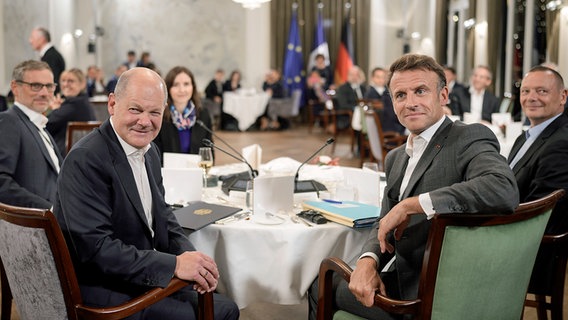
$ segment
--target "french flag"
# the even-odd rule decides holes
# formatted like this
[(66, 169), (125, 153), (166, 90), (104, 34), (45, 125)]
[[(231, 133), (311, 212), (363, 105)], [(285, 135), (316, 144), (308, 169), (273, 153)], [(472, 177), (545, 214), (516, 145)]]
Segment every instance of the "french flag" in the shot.
[(321, 9), (319, 7), (317, 19), (317, 24), (313, 49), (310, 54), (308, 65), (308, 70), (312, 70), (315, 64), (315, 58), (317, 54), (322, 54), (325, 58), (325, 63), (327, 67), (330, 63), (328, 44), (325, 38), (323, 23)]

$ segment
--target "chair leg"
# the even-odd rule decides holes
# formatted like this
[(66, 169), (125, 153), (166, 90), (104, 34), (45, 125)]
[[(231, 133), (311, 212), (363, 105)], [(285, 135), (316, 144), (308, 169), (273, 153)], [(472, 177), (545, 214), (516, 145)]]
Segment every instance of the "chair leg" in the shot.
[(535, 293), (535, 301), (537, 301), (537, 308), (536, 306), (537, 318), (539, 320), (546, 320), (548, 319), (547, 315), (546, 300), (546, 296), (544, 295), (536, 295)]
[(11, 320), (12, 302), (12, 297), (11, 290), (9, 286), (3, 265), (2, 261), (0, 259), (0, 273), (1, 299), (1, 320)]

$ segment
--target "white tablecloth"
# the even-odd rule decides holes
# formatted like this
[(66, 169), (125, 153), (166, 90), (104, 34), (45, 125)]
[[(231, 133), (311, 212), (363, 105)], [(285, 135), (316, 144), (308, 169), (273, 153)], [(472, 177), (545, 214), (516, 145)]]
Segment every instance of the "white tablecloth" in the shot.
[(239, 121), (239, 130), (244, 131), (250, 127), (256, 120), (259, 116), (263, 114), (270, 98), (269, 95), (264, 92), (251, 94), (251, 93), (244, 94), (232, 92), (225, 92), (223, 95), (223, 111), (235, 117)]
[(247, 219), (224, 225), (212, 224), (189, 235), (190, 239), (197, 249), (211, 256), (217, 263), (220, 273), (218, 290), (233, 299), (241, 309), (253, 302), (268, 302), (278, 304), (297, 304), (301, 302), (312, 282), (317, 276), (322, 259), (329, 256), (337, 256), (348, 262), (355, 261), (367, 236), (371, 229), (354, 229), (330, 222), (312, 227), (293, 223), (285, 216), (286, 222), (279, 225), (261, 225)]

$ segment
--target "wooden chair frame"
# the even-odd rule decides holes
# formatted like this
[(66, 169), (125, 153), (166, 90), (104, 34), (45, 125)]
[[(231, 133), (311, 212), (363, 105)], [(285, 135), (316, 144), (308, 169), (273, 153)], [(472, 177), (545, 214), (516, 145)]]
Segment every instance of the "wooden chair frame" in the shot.
[(73, 140), (73, 132), (80, 131), (89, 132), (100, 126), (102, 122), (100, 121), (73, 121), (68, 123), (66, 133), (66, 153), (68, 153), (73, 145), (73, 144), (78, 142)]
[(371, 161), (380, 161), (383, 166), (387, 153), (406, 142), (407, 136), (393, 131), (383, 131), (381, 122), (377, 113), (373, 110), (370, 109), (364, 112), (365, 121), (369, 117), (373, 118), (377, 129), (378, 138), (381, 143), (381, 151), (382, 159), (376, 159), (376, 154), (377, 152), (372, 150), (373, 147), (370, 142), (368, 135), (375, 133), (369, 132), (370, 128), (367, 125), (367, 135), (360, 135), (360, 143), (361, 147), (360, 158), (360, 165), (362, 166), (363, 162), (367, 159), (367, 149), (369, 149), (369, 157)]
[[(565, 284), (567, 262), (568, 258), (568, 232), (562, 234), (548, 235), (544, 235), (541, 244), (541, 248), (546, 247), (551, 249), (559, 255), (555, 259), (553, 275), (554, 283), (552, 286), (552, 290), (549, 295), (535, 294), (534, 300), (527, 298), (525, 301), (525, 306), (532, 307), (537, 309), (537, 316), (539, 320), (548, 319), (547, 310), (551, 310), (551, 320), (559, 320), (563, 319), (564, 288)], [(546, 302), (546, 297), (550, 295), (550, 302)], [(531, 294), (530, 287), (528, 293)]]
[[(90, 307), (83, 304), (78, 282), (68, 249), (62, 232), (55, 217), (51, 211), (46, 209), (36, 209), (11, 206), (0, 203), (0, 219), (10, 223), (31, 228), (40, 228), (45, 231), (53, 256), (66, 306), (68, 319), (120, 319), (130, 316), (165, 298), (177, 291), (191, 283), (174, 277), (166, 288), (153, 288), (142, 295), (117, 306), (102, 308)], [(198, 296), (198, 307), (197, 314), (199, 320), (213, 319), (213, 293), (206, 293)], [(2, 319), (10, 319), (11, 313), (11, 296), (4, 268), (2, 264)]]
[[(398, 300), (389, 298), (377, 293), (374, 300), (374, 305), (390, 313), (399, 314), (412, 314), (418, 319), (430, 319), (432, 311), (436, 278), (445, 231), (447, 226), (463, 226), (467, 227), (500, 225), (529, 219), (552, 209), (556, 203), (564, 194), (564, 190), (558, 190), (545, 197), (534, 201), (521, 204), (512, 215), (482, 215), (460, 214), (436, 214), (432, 221), (423, 260), (418, 293), (418, 298), (413, 300)], [(328, 320), (333, 318), (333, 288), (332, 284), (333, 272), (337, 272), (345, 281), (349, 282), (353, 270), (344, 262), (338, 258), (333, 257), (324, 259), (320, 265), (317, 320)]]

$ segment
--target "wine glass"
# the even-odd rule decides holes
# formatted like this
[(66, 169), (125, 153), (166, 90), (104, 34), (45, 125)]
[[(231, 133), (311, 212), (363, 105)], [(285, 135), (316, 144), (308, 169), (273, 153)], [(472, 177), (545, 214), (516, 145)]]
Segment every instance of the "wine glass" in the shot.
[(366, 169), (377, 172), (379, 171), (379, 167), (378, 163), (374, 162), (364, 162), (362, 165), (362, 169), (364, 170)]
[(213, 160), (212, 151), (210, 147), (202, 147), (199, 149), (199, 153), (200, 159), (198, 163), (199, 167), (203, 168), (204, 176), (204, 187), (207, 187), (207, 179), (209, 170), (212, 166), (213, 164)]

